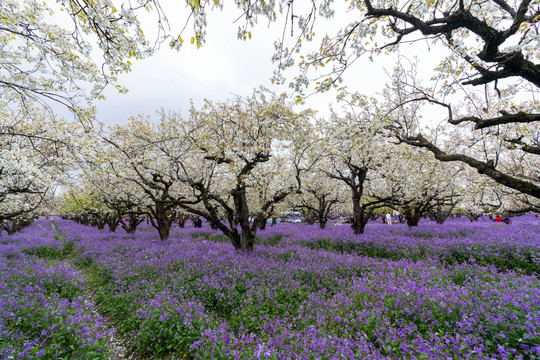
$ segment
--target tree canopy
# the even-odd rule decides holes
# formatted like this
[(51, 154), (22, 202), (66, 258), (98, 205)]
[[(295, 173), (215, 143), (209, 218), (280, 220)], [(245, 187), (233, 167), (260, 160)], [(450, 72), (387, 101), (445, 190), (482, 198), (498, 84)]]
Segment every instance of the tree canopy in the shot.
[[(186, 1), (188, 14), (179, 31), (170, 27), (172, 19), (157, 0), (128, 3), (110, 1), (41, 3), (29, 0), (1, 2), (0, 64), (0, 220), (12, 219), (33, 212), (62, 178), (74, 173), (73, 189), (85, 189), (67, 200), (66, 209), (91, 212), (93, 220), (107, 216), (109, 227), (116, 227), (125, 215), (135, 224), (145, 216), (166, 240), (172, 223), (188, 212), (203, 217), (230, 238), (237, 249), (251, 250), (257, 229), (287, 203), (317, 215), (322, 225), (336, 201), (347, 203), (338, 210), (352, 209), (355, 232), (361, 233), (366, 222), (383, 208), (400, 210), (413, 226), (418, 216), (459, 207), (459, 202), (479, 211), (495, 207), (526, 211), (540, 207), (540, 112), (538, 99), (540, 83), (540, 3), (536, 1), (473, 0), (435, 1), (364, 0), (347, 2), (315, 1), (306, 6), (293, 0), (277, 2), (241, 1), (234, 3), (241, 13), (238, 38), (248, 40), (258, 19), (285, 20), (284, 33), (276, 34), (274, 82), (287, 83), (297, 92), (297, 103), (310, 91), (322, 92), (334, 89), (349, 106), (342, 114), (333, 113), (328, 119), (315, 119), (313, 111), (296, 111), (289, 97), (258, 89), (250, 96), (224, 101), (206, 101), (200, 109), (193, 106), (187, 118), (162, 110), (158, 124), (141, 115), (131, 118), (128, 126), (117, 126), (107, 131), (99, 126), (91, 103), (102, 96), (102, 89), (110, 83), (124, 92), (116, 76), (131, 69), (131, 61), (151, 54), (163, 41), (179, 51), (189, 30), (193, 32), (191, 43), (198, 47), (204, 44), (208, 13), (228, 5), (218, 1)], [(395, 62), (382, 93), (363, 94), (352, 87), (364, 78), (347, 80), (358, 59), (394, 58)], [(79, 117), (80, 124), (69, 123), (55, 117), (51, 107), (56, 102), (68, 107)], [(145, 35), (148, 25), (157, 27), (153, 42)], [(481, 176), (467, 179), (473, 175), (462, 164), (476, 170)], [(463, 184), (474, 184), (479, 191), (464, 190)], [(288, 69), (298, 66), (296, 76), (290, 79)], [(414, 48), (424, 56), (414, 57), (409, 51)], [(338, 17), (349, 22), (327, 22)], [(435, 58), (435, 68), (425, 66)], [(151, 22), (142, 13), (154, 14)], [(123, 224), (133, 232), (137, 226)]]

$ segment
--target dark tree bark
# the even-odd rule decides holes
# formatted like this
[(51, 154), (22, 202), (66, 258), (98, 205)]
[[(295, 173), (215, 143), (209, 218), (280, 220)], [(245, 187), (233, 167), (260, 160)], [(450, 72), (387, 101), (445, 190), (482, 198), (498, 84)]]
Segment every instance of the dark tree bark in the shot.
[(316, 189), (305, 190), (308, 192), (314, 197), (316, 201), (315, 205), (304, 199), (301, 199), (299, 204), (295, 207), (303, 213), (307, 223), (311, 225), (318, 221), (321, 229), (325, 228), (328, 221), (329, 216), (333, 206), (338, 203), (338, 199), (332, 196), (332, 192), (320, 192)]
[(83, 225), (88, 226), (90, 225), (90, 220), (88, 215), (86, 214), (82, 214), (79, 218), (79, 223)]
[(103, 215), (93, 214), (91, 216), (90, 224), (91, 226), (96, 227), (100, 230), (104, 229), (104, 228), (107, 223)]
[[(464, 28), (477, 35), (483, 42), (483, 49), (477, 54), (471, 54), (464, 57), (477, 71), (478, 77), (465, 82), (464, 84), (481, 85), (496, 81), (496, 80), (514, 76), (526, 79), (536, 86), (540, 87), (540, 66), (528, 59), (519, 51), (505, 53), (500, 51), (500, 46), (508, 39), (513, 36), (518, 35), (522, 24), (528, 22), (536, 22), (537, 10), (531, 15), (527, 15), (531, 5), (531, 0), (522, 0), (516, 11), (504, 1), (497, 1), (498, 6), (507, 13), (512, 20), (505, 30), (499, 30), (492, 27), (483, 19), (475, 18), (465, 6), (462, 0), (458, 1), (458, 6), (451, 11), (440, 16), (434, 13), (432, 19), (425, 21), (411, 14), (392, 8), (377, 8), (373, 6), (371, 0), (364, 0), (367, 10), (367, 18), (388, 18), (397, 37), (392, 44), (398, 44), (405, 37), (419, 31), (423, 36), (437, 35), (446, 37), (448, 42), (452, 44), (452, 31)], [(493, 65), (486, 68), (474, 62), (473, 55), (484, 61)], [(395, 25), (398, 19), (409, 27), (399, 28)]]
[(187, 215), (182, 213), (177, 215), (175, 220), (177, 224), (180, 228), (184, 228), (188, 217), (187, 216)]
[(480, 173), (488, 176), (497, 182), (508, 187), (537, 198), (540, 198), (540, 186), (537, 185), (530, 181), (524, 180), (511, 176), (500, 171), (495, 168), (493, 161), (480, 161), (469, 156), (461, 154), (448, 154), (440, 149), (420, 134), (415, 136), (399, 136), (400, 140), (406, 143), (414, 146), (426, 148), (431, 151), (438, 160), (445, 162), (457, 161), (465, 163), (476, 169)]
[(147, 195), (151, 201), (151, 203), (144, 206), (141, 210), (146, 213), (148, 222), (155, 228), (157, 229), (161, 240), (163, 241), (168, 240), (170, 233), (170, 229), (176, 217), (176, 212), (177, 204), (173, 201), (171, 201), (170, 190), (174, 183), (173, 179), (165, 179), (161, 174), (155, 173), (151, 173), (151, 179), (144, 176), (136, 169), (140, 177), (140, 181), (136, 180), (131, 180), (138, 184)]
[(336, 171), (335, 173), (326, 172), (328, 176), (343, 182), (348, 186), (351, 192), (353, 207), (352, 225), (351, 226), (355, 234), (362, 234), (367, 223), (368, 219), (365, 219), (365, 208), (361, 203), (364, 190), (364, 183), (366, 179), (366, 176), (369, 170), (367, 167), (353, 164), (350, 158), (345, 161), (348, 168), (348, 173), (344, 173), (340, 171)]
[(431, 211), (435, 205), (442, 202), (442, 199), (438, 199), (433, 196), (424, 195), (424, 197), (420, 200), (410, 200), (406, 201), (398, 199), (385, 199), (387, 206), (394, 208), (398, 208), (400, 211), (399, 219), (400, 217), (400, 222), (406, 222), (409, 227), (418, 226), (419, 221), (423, 218), (428, 216)]
[[(471, 222), (476, 222), (481, 218), (483, 218), (483, 215), (480, 213), (473, 211), (465, 211), (465, 215), (470, 221)], [(490, 218), (492, 218), (492, 215), (489, 215)]]
[[(193, 179), (187, 174), (178, 174), (178, 178), (192, 188), (197, 194), (196, 199), (189, 202), (184, 199), (173, 199), (175, 204), (189, 212), (205, 218), (210, 224), (221, 231), (225, 235), (230, 238), (235, 249), (241, 251), (252, 252), (257, 231), (265, 228), (268, 215), (272, 214), (274, 206), (282, 201), (296, 189), (291, 188), (278, 192), (271, 198), (267, 200), (255, 214), (250, 210), (247, 200), (247, 188), (244, 180), (258, 164), (269, 160), (271, 155), (266, 152), (255, 153), (251, 159), (244, 158), (244, 165), (237, 175), (235, 188), (230, 191), (228, 195), (232, 200), (232, 207), (228, 201), (219, 194), (212, 193), (208, 182)], [(211, 158), (217, 162), (227, 162), (227, 159)], [(225, 213), (225, 219), (220, 219), (220, 211)], [(193, 206), (200, 203), (203, 208)], [(250, 222), (252, 216), (254, 221)]]
[(6, 231), (8, 235), (12, 235), (33, 223), (33, 219), (31, 218), (14, 218), (16, 219), (4, 220), (4, 221), (0, 223), (0, 234), (2, 229)]
[(259, 225), (259, 229), (261, 230), (265, 230), (267, 225), (267, 221), (263, 221), (265, 222), (261, 222)]
[[(409, 36), (416, 37), (421, 34), (425, 36), (437, 36), (450, 47), (454, 46), (453, 34), (455, 30), (466, 29), (476, 36), (483, 46), (477, 53), (464, 54), (460, 56), (471, 65), (473, 72), (463, 85), (480, 85), (493, 84), (497, 92), (497, 81), (511, 77), (516, 77), (520, 80), (527, 80), (537, 91), (540, 86), (540, 64), (534, 62), (535, 56), (525, 56), (521, 49), (505, 50), (505, 42), (512, 37), (525, 37), (528, 33), (523, 33), (521, 25), (528, 23), (538, 23), (539, 9), (531, 0), (521, 0), (512, 5), (505, 1), (497, 0), (492, 2), (508, 17), (501, 29), (492, 27), (485, 19), (475, 17), (462, 0), (457, 1), (453, 8), (442, 14), (435, 11), (428, 17), (418, 17), (403, 9), (389, 8), (379, 8), (373, 5), (372, 0), (364, 0), (367, 10), (367, 18), (388, 21), (388, 25), (396, 34), (395, 40), (385, 46), (396, 45), (403, 41), (407, 41)], [(413, 136), (400, 134), (400, 140), (408, 144), (429, 149), (439, 161), (457, 161), (465, 163), (499, 183), (533, 197), (540, 199), (540, 186), (537, 178), (517, 177), (508, 172), (496, 168), (494, 159), (481, 160), (462, 154), (447, 153), (421, 135)], [(540, 115), (534, 107), (528, 112), (522, 110), (511, 113), (500, 109), (500, 116), (485, 118), (470, 116), (453, 119), (451, 106), (424, 94), (405, 102), (428, 101), (445, 107), (449, 113), (448, 122), (455, 125), (465, 122), (474, 123), (474, 129), (485, 129), (507, 124), (536, 124), (540, 119)], [(515, 146), (514, 148), (532, 155), (540, 155), (540, 144), (537, 139), (525, 141), (520, 137), (506, 139), (502, 134), (500, 139)]]
[(139, 224), (143, 222), (144, 218), (140, 217), (139, 214), (133, 213), (135, 212), (130, 212), (127, 216), (127, 220), (123, 220), (120, 222), (120, 226), (129, 234), (134, 234)]
[(364, 194), (364, 185), (369, 168), (366, 166), (361, 166), (353, 164), (352, 159), (348, 158), (345, 163), (348, 169), (347, 174), (337, 170), (335, 173), (325, 172), (328, 176), (341, 181), (345, 183), (350, 188), (353, 207), (352, 223), (351, 227), (355, 234), (362, 234), (363, 233), (368, 222), (374, 215), (374, 210), (375, 210), (383, 206), (387, 199), (377, 199), (367, 202), (363, 202), (362, 198)]
[(152, 207), (148, 207), (150, 211), (153, 216), (150, 220), (151, 225), (158, 230), (159, 235), (161, 240), (165, 241), (169, 239), (170, 234), (170, 230), (175, 218), (174, 212), (170, 210), (174, 207), (167, 201), (157, 201)]
[[(105, 203), (113, 212), (105, 215), (105, 220), (107, 223), (111, 232), (115, 232), (119, 224), (127, 233), (133, 234), (140, 222), (137, 222), (137, 218), (135, 214), (141, 215), (142, 213), (138, 207), (138, 204), (134, 201), (128, 198), (120, 200), (116, 199), (108, 199), (104, 200)], [(130, 216), (129, 217), (126, 225), (123, 220), (126, 216)], [(135, 227), (130, 228), (131, 223)]]
[(450, 196), (446, 198), (437, 201), (435, 205), (429, 210), (428, 215), (432, 221), (434, 221), (438, 224), (443, 224), (449, 216), (450, 217), (453, 210), (458, 202), (454, 200), (454, 196)]
[(117, 228), (120, 223), (120, 219), (118, 216), (114, 216), (109, 214), (105, 216), (105, 221), (107, 224), (110, 232), (115, 232)]
[(425, 208), (425, 203), (421, 203), (419, 204), (412, 204), (404, 208), (403, 209), (403, 213), (406, 219), (407, 224), (409, 227), (418, 226), (419, 221), (427, 214), (428, 210), (424, 210)]

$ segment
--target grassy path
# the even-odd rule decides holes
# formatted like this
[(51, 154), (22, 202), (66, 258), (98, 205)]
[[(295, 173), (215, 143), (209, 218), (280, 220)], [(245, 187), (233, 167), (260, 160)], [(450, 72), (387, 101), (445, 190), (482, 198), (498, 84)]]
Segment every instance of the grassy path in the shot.
[(85, 304), (95, 317), (101, 317), (105, 319), (105, 326), (111, 333), (107, 340), (109, 341), (107, 345), (109, 352), (108, 360), (128, 360), (135, 359), (135, 357), (127, 354), (127, 350), (123, 340), (117, 335), (118, 331), (112, 323), (110, 318), (101, 314), (96, 304), (97, 297), (90, 283), (90, 277), (86, 272), (81, 272), (81, 276), (79, 278), (86, 284), (85, 300)]
[[(136, 359), (136, 357), (132, 355), (128, 355), (126, 346), (124, 344), (124, 340), (117, 336), (118, 332), (113, 323), (111, 318), (101, 313), (97, 305), (97, 297), (95, 293), (94, 287), (91, 282), (91, 276), (87, 270), (79, 269), (80, 270), (78, 279), (81, 280), (84, 285), (85, 290), (84, 295), (84, 303), (87, 309), (97, 318), (103, 318), (105, 321), (104, 326), (110, 333), (107, 339), (108, 357), (109, 360), (129, 360)], [(64, 236), (59, 230), (55, 222), (52, 219), (50, 223), (53, 230), (56, 231), (59, 236)], [(66, 257), (65, 262), (76, 268), (78, 268), (73, 263), (71, 257)]]

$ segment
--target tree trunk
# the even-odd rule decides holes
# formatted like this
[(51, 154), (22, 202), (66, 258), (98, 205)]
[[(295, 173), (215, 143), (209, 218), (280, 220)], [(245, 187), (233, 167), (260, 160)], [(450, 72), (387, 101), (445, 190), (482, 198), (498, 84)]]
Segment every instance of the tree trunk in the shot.
[(84, 214), (80, 216), (80, 223), (83, 225), (88, 226), (89, 224), (89, 220), (87, 215)]
[(120, 222), (120, 220), (118, 217), (114, 216), (107, 216), (105, 220), (109, 228), (109, 231), (114, 232), (115, 232)]
[(241, 248), (241, 236), (239, 232), (237, 231), (228, 231), (223, 233), (230, 238), (234, 248), (236, 249), (234, 250), (240, 250)]
[(177, 216), (176, 221), (177, 224), (180, 228), (184, 228), (187, 218), (188, 217), (184, 214), (179, 214), (181, 215)]
[(135, 233), (138, 226), (138, 225), (144, 221), (144, 219), (135, 217), (135, 214), (131, 213), (128, 216), (127, 224), (122, 220), (120, 223), (121, 227), (129, 234), (133, 234)]
[(170, 235), (170, 230), (172, 223), (172, 221), (159, 221), (158, 219), (158, 232), (161, 240), (163, 241), (168, 240), (168, 239)]
[(23, 219), (15, 219), (13, 220), (8, 220), (3, 222), (2, 224), (2, 228), (6, 231), (8, 235), (12, 235), (33, 223), (33, 220)]
[(419, 220), (420, 222), (420, 217), (414, 215), (410, 217), (406, 217), (407, 224), (409, 227), (418, 226)]
[(431, 211), (430, 214), (430, 219), (438, 224), (442, 225), (445, 221), (449, 215), (443, 210), (438, 208), (436, 209)]
[(248, 231), (242, 231), (240, 235), (241, 235), (241, 245), (240, 250), (248, 252), (252, 252), (253, 250), (255, 237), (255, 233), (250, 230), (246, 230)]
[(354, 188), (352, 188), (353, 213), (352, 226), (351, 226), (355, 234), (360, 234), (364, 232), (365, 223), (363, 226), (363, 210), (360, 204), (362, 194), (361, 194)]
[(105, 221), (102, 219), (96, 219), (95, 223), (96, 227), (100, 230), (104, 229), (105, 225), (106, 225), (106, 221)]
[[(263, 224), (250, 224), (250, 216), (245, 187), (238, 186), (233, 193), (236, 213), (236, 218), (241, 228), (240, 239), (240, 250), (248, 252), (253, 252), (254, 242), (257, 230)], [(266, 217), (258, 216), (259, 219), (263, 219), (264, 226), (266, 226)]]
[(157, 229), (161, 240), (164, 241), (168, 240), (170, 235), (170, 231), (174, 218), (174, 217), (169, 214), (165, 206), (161, 203), (157, 203), (156, 206), (155, 219), (151, 219), (151, 223), (153, 227)]
[(350, 177), (347, 179), (343, 179), (351, 189), (352, 197), (353, 209), (352, 228), (355, 234), (359, 234), (363, 233), (366, 224), (368, 220), (364, 215), (365, 210), (361, 203), (364, 188), (363, 187), (366, 177), (368, 170), (367, 168), (357, 167), (349, 163), (349, 167), (351, 171)]
[(332, 207), (337, 201), (337, 200), (326, 201), (326, 195), (322, 195), (319, 199), (318, 198), (319, 202), (318, 217), (320, 228), (323, 229), (325, 228), (327, 223), (330, 211)]
[(447, 218), (451, 216), (451, 213), (457, 203), (456, 203), (448, 205), (447, 203), (447, 207), (446, 209), (442, 206), (444, 205), (439, 204), (434, 208), (429, 211), (430, 217), (431, 219), (436, 221), (437, 224), (444, 224)]
[(482, 217), (481, 215), (471, 214), (467, 216), (469, 218), (470, 222), (478, 222), (480, 217)]
[(410, 227), (417, 226), (419, 222), (422, 217), (422, 213), (415, 208), (408, 208), (404, 213), (405, 218), (408, 226)]

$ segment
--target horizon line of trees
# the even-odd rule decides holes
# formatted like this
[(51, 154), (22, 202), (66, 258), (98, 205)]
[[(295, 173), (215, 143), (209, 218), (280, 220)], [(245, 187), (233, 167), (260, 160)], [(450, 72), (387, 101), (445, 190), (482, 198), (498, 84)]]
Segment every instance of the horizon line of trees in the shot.
[[(276, 21), (286, 12), (294, 11), (284, 26), (292, 29), (290, 40), (281, 35), (273, 58), (277, 66), (273, 82), (288, 83), (298, 93), (294, 102), (301, 102), (307, 88), (319, 93), (335, 89), (347, 109), (326, 119), (315, 119), (312, 111), (295, 112), (291, 100), (259, 89), (250, 96), (217, 103), (207, 102), (199, 109), (191, 109), (188, 120), (164, 111), (158, 124), (152, 124), (140, 116), (130, 120), (130, 127), (116, 127), (107, 133), (96, 120), (92, 102), (102, 97), (106, 85), (125, 91), (117, 82), (118, 75), (131, 70), (131, 61), (150, 55), (164, 42), (179, 51), (190, 28), (183, 23), (179, 33), (166, 18), (169, 10), (156, 0), (133, 5), (115, 1), (44, 3), (11, 0), (0, 3), (5, 25), (0, 30), (0, 59), (0, 224), (23, 224), (47, 208), (53, 208), (55, 187), (89, 187), (107, 184), (112, 201), (132, 201), (145, 208), (164, 240), (170, 229), (170, 213), (177, 209), (203, 217), (230, 238), (236, 248), (251, 251), (254, 238), (265, 218), (285, 206), (299, 206), (323, 223), (332, 209), (347, 207), (355, 233), (362, 233), (368, 219), (385, 206), (401, 210), (411, 227), (437, 203), (435, 212), (443, 216), (452, 206), (479, 213), (478, 207), (520, 212), (538, 210), (540, 195), (540, 62), (540, 7), (533, 1), (413, 1), (405, 3), (384, 0), (352, 2), (348, 12), (352, 20), (325, 34), (318, 34), (319, 23), (344, 12), (339, 4), (314, 1), (309, 7), (293, 6), (291, 1), (270, 4), (248, 1), (235, 3), (246, 22), (239, 29), (239, 39), (248, 39), (260, 18)], [(396, 61), (384, 91), (371, 97), (349, 90), (342, 83), (355, 60), (364, 57), (374, 58), (393, 55)], [(199, 0), (186, 4), (193, 27), (192, 45), (204, 46), (207, 13), (226, 4)], [(440, 62), (426, 76), (424, 60), (405, 56), (404, 43), (436, 52)], [(53, 104), (59, 104), (73, 111), (75, 121), (60, 120), (54, 113)], [(62, 8), (70, 21), (60, 26), (52, 16), (54, 6)], [(93, 44), (103, 56), (102, 64), (89, 60)], [(159, 29), (153, 42), (144, 35), (149, 24)], [(292, 78), (284, 78), (285, 70), (296, 65), (300, 71)], [(138, 21), (142, 11), (155, 15), (157, 21)], [(320, 47), (305, 46), (311, 41), (320, 41)]]

